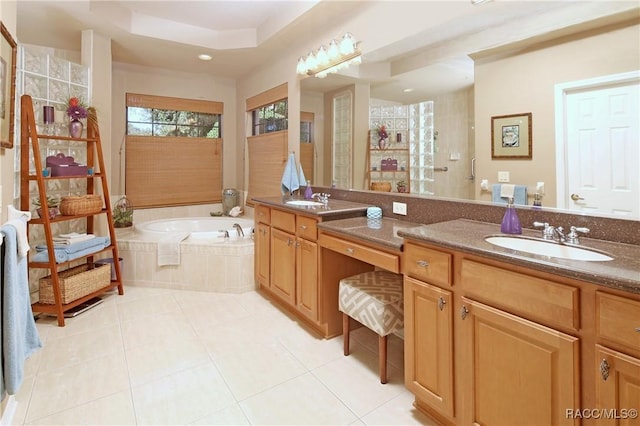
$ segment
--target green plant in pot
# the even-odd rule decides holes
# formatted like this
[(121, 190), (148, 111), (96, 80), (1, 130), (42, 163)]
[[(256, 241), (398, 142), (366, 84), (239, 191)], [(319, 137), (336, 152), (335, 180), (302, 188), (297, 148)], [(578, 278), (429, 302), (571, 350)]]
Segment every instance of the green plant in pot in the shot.
[(403, 193), (407, 192), (407, 185), (405, 181), (403, 179), (402, 181), (398, 181), (396, 184), (397, 190), (399, 193)]
[[(59, 198), (52, 196), (46, 196), (46, 202), (48, 210), (48, 215), (50, 219), (52, 219), (60, 214), (59, 208), (60, 200)], [(33, 205), (36, 207), (36, 211), (39, 217), (43, 218), (43, 210), (42, 203), (40, 198), (33, 199)]]

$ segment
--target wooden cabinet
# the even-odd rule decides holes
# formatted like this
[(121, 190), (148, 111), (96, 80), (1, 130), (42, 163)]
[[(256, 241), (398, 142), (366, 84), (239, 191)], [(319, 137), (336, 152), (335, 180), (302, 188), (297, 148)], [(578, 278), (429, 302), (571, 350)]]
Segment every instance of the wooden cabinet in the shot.
[(599, 291), (596, 294), (596, 307), (595, 318), (597, 338), (594, 372), (596, 383), (596, 409), (600, 410), (597, 425), (627, 425), (640, 424), (640, 420), (629, 413), (631, 409), (640, 410), (640, 301)]
[(467, 388), (460, 390), (468, 394), (471, 409), (462, 412), (462, 424), (503, 425), (558, 425), (579, 424), (578, 420), (566, 416), (566, 408), (580, 407), (579, 368), (579, 339), (520, 317), (463, 297), (461, 314), (463, 326), (462, 330), (464, 345), (460, 359), (465, 359), (471, 375), (466, 376)]
[(261, 288), (267, 289), (269, 293), (275, 296), (295, 313), (315, 323), (319, 321), (318, 314), (319, 301), (318, 290), (318, 263), (317, 234), (317, 220), (311, 217), (265, 206), (258, 205), (257, 210), (258, 232), (257, 236), (255, 277)]
[[(107, 291), (117, 288), (120, 295), (124, 294), (119, 261), (113, 263), (115, 279), (106, 277), (105, 282), (98, 280), (91, 284), (94, 256), (103, 253), (109, 253), (114, 260), (119, 258), (109, 195), (108, 182), (102, 149), (97, 117), (94, 110), (90, 108), (87, 123), (87, 138), (79, 138), (42, 134), (38, 134), (32, 100), (29, 95), (22, 95), (21, 100), (20, 193), (20, 208), (25, 211), (30, 210), (30, 182), (36, 182), (38, 190), (38, 198), (42, 201), (47, 199), (47, 191), (52, 187), (60, 186), (61, 181), (72, 180), (80, 187), (79, 181), (86, 180), (86, 194), (94, 196), (99, 195), (96, 187), (101, 188), (101, 208), (77, 212), (51, 217), (46, 214), (39, 218), (33, 218), (28, 224), (29, 232), (36, 226), (43, 227), (48, 256), (46, 261), (33, 259), (35, 250), (30, 251), (29, 269), (40, 268), (49, 270), (53, 297), (53, 303), (40, 300), (32, 305), (32, 311), (57, 315), (58, 326), (65, 326), (64, 313)], [(96, 228), (100, 219), (105, 220), (109, 235), (108, 245), (69, 260), (59, 261), (54, 253), (54, 225), (73, 220), (82, 224), (88, 234), (92, 234)], [(47, 154), (47, 148), (40, 145), (44, 140), (69, 141), (75, 144), (85, 144), (87, 151), (87, 166), (91, 173), (84, 171), (82, 176), (55, 176), (42, 173), (44, 169), (43, 159)], [(68, 291), (63, 298), (63, 275), (72, 274), (66, 270), (72, 263), (81, 270), (86, 270), (87, 274), (77, 280), (83, 285), (89, 283), (88, 290), (76, 291), (72, 301), (67, 298)], [(47, 212), (46, 201), (42, 203), (43, 211)]]
[(405, 340), (405, 385), (421, 401), (428, 404), (449, 418), (454, 417), (453, 336), (453, 301), (451, 292), (415, 279), (405, 276), (404, 280)]

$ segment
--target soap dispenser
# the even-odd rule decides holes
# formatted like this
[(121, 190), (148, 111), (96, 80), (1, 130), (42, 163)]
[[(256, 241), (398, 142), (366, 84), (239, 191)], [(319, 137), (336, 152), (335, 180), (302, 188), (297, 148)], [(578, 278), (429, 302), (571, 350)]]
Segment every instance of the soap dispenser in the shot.
[(506, 211), (503, 218), (501, 225), (501, 232), (507, 234), (521, 234), (522, 230), (520, 221), (513, 203), (513, 198), (509, 198)]
[(313, 197), (313, 191), (311, 185), (311, 181), (307, 181), (307, 185), (304, 194), (304, 198), (308, 200), (312, 199)]

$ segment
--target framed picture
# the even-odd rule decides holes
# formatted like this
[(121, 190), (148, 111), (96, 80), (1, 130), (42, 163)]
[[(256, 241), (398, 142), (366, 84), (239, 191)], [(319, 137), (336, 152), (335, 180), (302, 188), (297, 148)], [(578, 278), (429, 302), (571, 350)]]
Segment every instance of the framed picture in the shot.
[(0, 147), (5, 148), (13, 148), (14, 144), (15, 93), (16, 77), (16, 68), (17, 44), (3, 23), (0, 21), (0, 31), (2, 35), (0, 42)]
[(492, 147), (491, 151), (492, 159), (532, 159), (532, 113), (517, 114), (500, 116), (495, 116), (491, 118), (492, 122), (491, 131)]

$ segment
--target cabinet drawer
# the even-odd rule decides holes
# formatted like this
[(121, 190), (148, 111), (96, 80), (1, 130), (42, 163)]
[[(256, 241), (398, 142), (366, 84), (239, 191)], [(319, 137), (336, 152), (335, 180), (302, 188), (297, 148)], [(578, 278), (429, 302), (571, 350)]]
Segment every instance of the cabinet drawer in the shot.
[(599, 338), (603, 338), (640, 351), (640, 301), (596, 291), (596, 330)]
[(461, 280), (466, 295), (485, 301), (492, 305), (541, 323), (569, 328), (575, 330), (579, 330), (579, 289), (573, 287), (501, 268), (463, 259), (461, 270)]
[(303, 216), (297, 216), (296, 220), (297, 228), (297, 234), (298, 236), (311, 241), (317, 241), (317, 222), (315, 219)]
[(400, 256), (396, 255), (365, 246), (338, 238), (324, 234), (321, 234), (319, 238), (319, 244), (323, 247), (379, 267), (395, 273), (400, 273)]
[(290, 233), (295, 233), (296, 224), (295, 214), (278, 210), (272, 209), (271, 212), (271, 225), (274, 227)]
[(405, 243), (404, 260), (404, 273), (409, 276), (429, 283), (441, 285), (451, 285), (452, 281), (452, 255), (450, 254), (408, 243)]
[(256, 208), (255, 213), (255, 221), (261, 223), (270, 224), (270, 208), (262, 205), (258, 205)]

